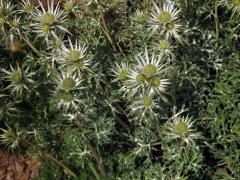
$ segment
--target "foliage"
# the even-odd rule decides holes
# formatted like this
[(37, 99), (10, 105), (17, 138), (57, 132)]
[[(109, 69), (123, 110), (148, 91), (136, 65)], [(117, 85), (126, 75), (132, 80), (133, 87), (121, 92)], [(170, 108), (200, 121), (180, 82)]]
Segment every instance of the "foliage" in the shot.
[(67, 0), (62, 3), (53, 2), (31, 4), (32, 1), (0, 0), (0, 64), (0, 124), (1, 130), (0, 141), (4, 148), (33, 157), (37, 157), (43, 161), (41, 173), (38, 179), (150, 179), (239, 179), (240, 170), (239, 165), (240, 160), (239, 139), (240, 135), (239, 108), (239, 71), (240, 67), (239, 56), (239, 22), (240, 6), (239, 1), (223, 0), (191, 0), (162, 1), (142, 0)]

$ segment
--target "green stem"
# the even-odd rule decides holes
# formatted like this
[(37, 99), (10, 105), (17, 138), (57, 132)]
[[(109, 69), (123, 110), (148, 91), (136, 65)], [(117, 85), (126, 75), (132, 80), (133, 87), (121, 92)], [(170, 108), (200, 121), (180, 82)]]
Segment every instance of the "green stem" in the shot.
[(216, 40), (220, 39), (219, 38), (219, 26), (218, 11), (218, 0), (215, 0), (214, 8), (215, 10), (214, 11), (215, 15), (214, 13), (215, 24), (215, 28)]
[(25, 38), (24, 36), (20, 37), (23, 39), (34, 52), (40, 56), (40, 52), (36, 49), (32, 42), (31, 43), (27, 37)]
[(77, 176), (74, 172), (65, 165), (60, 161), (53, 157), (52, 155), (45, 153), (44, 155), (48, 158), (56, 163), (64, 169), (66, 173), (67, 173), (72, 176), (76, 178)]
[(96, 179), (96, 180), (100, 180), (101, 179), (96, 170), (91, 162), (88, 163), (88, 164), (94, 175)]

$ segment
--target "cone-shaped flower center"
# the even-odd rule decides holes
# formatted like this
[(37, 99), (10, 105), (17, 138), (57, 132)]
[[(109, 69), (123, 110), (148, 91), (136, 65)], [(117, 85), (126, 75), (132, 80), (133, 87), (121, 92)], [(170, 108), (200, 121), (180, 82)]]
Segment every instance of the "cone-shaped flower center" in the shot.
[(240, 0), (233, 0), (234, 7), (235, 6), (240, 6)]
[(173, 22), (170, 22), (166, 23), (166, 26), (167, 30), (173, 30), (175, 28), (175, 24)]
[(143, 23), (145, 21), (145, 17), (144, 14), (138, 14), (134, 16), (133, 19), (135, 21), (139, 23)]
[(136, 77), (136, 81), (141, 84), (144, 83), (145, 79), (143, 75), (141, 74), (137, 74)]
[(153, 101), (152, 103), (152, 99), (148, 98), (144, 98), (144, 102), (143, 100), (144, 106), (148, 107), (152, 105)]
[(160, 49), (165, 50), (169, 49), (169, 43), (165, 40), (161, 42), (160, 45)]
[(56, 48), (60, 48), (62, 44), (62, 40), (60, 39), (55, 39), (53, 42), (53, 46)]
[(65, 78), (62, 82), (62, 85), (63, 89), (67, 91), (73, 89), (76, 85), (76, 84), (75, 80), (70, 77)]
[(4, 16), (8, 16), (11, 12), (11, 9), (6, 7), (0, 7), (0, 15)]
[(188, 130), (188, 127), (186, 123), (185, 122), (182, 122), (178, 123), (175, 127), (176, 132), (182, 136), (186, 134)]
[(84, 65), (84, 61), (81, 59), (75, 62), (75, 66), (78, 68), (83, 68)]
[(13, 20), (11, 23), (12, 26), (14, 27), (18, 27), (19, 23), (17, 20)]
[(67, 58), (68, 60), (75, 61), (79, 60), (80, 54), (81, 53), (77, 50), (71, 50), (68, 55)]
[(12, 72), (11, 79), (14, 83), (18, 84), (22, 83), (23, 79), (23, 77), (21, 73), (22, 72), (17, 71), (13, 71), (15, 72)]
[(46, 33), (48, 32), (50, 28), (49, 25), (45, 24), (42, 26), (42, 31)]
[(1, 17), (0, 18), (0, 24), (6, 23), (5, 22), (5, 18)]
[(62, 95), (62, 99), (66, 102), (68, 103), (72, 101), (74, 99), (74, 95), (72, 93), (68, 92), (64, 92)]
[(54, 14), (50, 12), (46, 12), (43, 16), (42, 18), (42, 22), (45, 24), (53, 24), (54, 23), (56, 18)]
[(149, 64), (145, 66), (144, 65), (143, 72), (146, 76), (154, 76), (157, 72), (157, 67), (153, 64)]
[(166, 23), (172, 20), (172, 16), (171, 13), (170, 13), (166, 11), (163, 11), (159, 14), (158, 19), (160, 23)]
[(25, 12), (31, 13), (33, 10), (33, 5), (31, 4), (25, 4), (25, 6), (23, 8)]
[(124, 69), (123, 69), (119, 71), (118, 78), (123, 81), (127, 80), (128, 78), (128, 71)]
[(156, 88), (160, 86), (161, 80), (157, 78), (155, 78), (150, 81), (151, 86), (155, 87)]
[(72, 11), (74, 7), (74, 3), (72, 2), (67, 2), (65, 5), (65, 7), (66, 11), (71, 12)]

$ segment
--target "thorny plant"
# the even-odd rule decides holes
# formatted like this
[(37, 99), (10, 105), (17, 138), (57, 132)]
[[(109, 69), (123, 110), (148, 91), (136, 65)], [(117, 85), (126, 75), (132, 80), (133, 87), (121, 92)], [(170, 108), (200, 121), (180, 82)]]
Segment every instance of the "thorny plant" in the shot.
[[(239, 69), (239, 43), (239, 26), (240, 0), (197, 1), (181, 0), (156, 1), (148, 0), (68, 0), (61, 2), (48, 0), (47, 3), (25, 0), (0, 0), (0, 38), (1, 42), (0, 59), (0, 110), (1, 130), (0, 141), (3, 146), (13, 151), (18, 151), (27, 155), (42, 158), (44, 162), (39, 179), (107, 179), (220, 179), (239, 179), (239, 124), (236, 119), (239, 119), (239, 99), (233, 104), (225, 97), (226, 93), (239, 93), (239, 81), (235, 75)], [(230, 66), (232, 71), (229, 76), (227, 67), (234, 62), (235, 66)], [(229, 84), (224, 84), (227, 80), (220, 80), (230, 77)], [(219, 96), (224, 102), (215, 103)], [(229, 111), (234, 111), (230, 117)], [(44, 161), (47, 158), (53, 161)], [(224, 89), (230, 85), (230, 89)]]

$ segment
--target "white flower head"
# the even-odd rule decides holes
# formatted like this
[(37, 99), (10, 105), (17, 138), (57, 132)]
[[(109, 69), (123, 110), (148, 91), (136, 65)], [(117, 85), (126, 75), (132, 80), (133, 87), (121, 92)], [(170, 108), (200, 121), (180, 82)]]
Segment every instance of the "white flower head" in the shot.
[(146, 13), (145, 12), (138, 9), (133, 13), (133, 14), (131, 18), (133, 22), (140, 23), (138, 24), (143, 24), (145, 22), (146, 18)]
[(20, 12), (22, 12), (32, 14), (34, 9), (34, 5), (29, 1), (31, 0), (22, 0), (21, 6), (22, 6), (20, 10)]
[(179, 38), (179, 32), (181, 28), (181, 26), (182, 25), (178, 24), (180, 10), (174, 7), (174, 3), (170, 2), (166, 3), (163, 4), (163, 7), (158, 7), (153, 1), (153, 3), (155, 10), (152, 11), (149, 23), (151, 27), (149, 28), (153, 31), (151, 32), (154, 33), (159, 29), (161, 30), (161, 34), (163, 34), (168, 38), (170, 37)]
[(64, 32), (68, 32), (66, 28), (64, 27), (64, 23), (66, 20), (66, 15), (64, 15), (64, 11), (62, 10), (60, 10), (59, 3), (55, 6), (54, 5), (54, 0), (50, 3), (49, 0), (48, 0), (47, 7), (47, 9), (44, 8), (43, 4), (39, 1), (40, 8), (38, 9), (36, 8), (33, 14), (33, 19), (34, 23), (32, 25), (35, 30), (34, 30), (38, 35), (36, 36), (41, 37), (45, 37), (46, 42), (48, 42), (50, 34), (51, 35), (55, 35), (56, 37), (56, 34), (59, 30)]
[(65, 110), (66, 111), (67, 111), (73, 108), (75, 109), (77, 108), (79, 103), (80, 103), (79, 93), (75, 93), (71, 91), (67, 91), (67, 92), (60, 89), (58, 89), (53, 92), (53, 100), (56, 104), (56, 108), (60, 110), (61, 109)]
[(20, 21), (21, 21), (20, 17), (14, 17), (9, 23), (10, 27), (11, 27), (10, 31), (14, 32), (12, 33), (17, 32), (20, 36)]
[(145, 117), (148, 113), (153, 114), (153, 110), (156, 106), (157, 104), (156, 102), (151, 95), (145, 95), (139, 94), (141, 95), (136, 98), (138, 99), (132, 100), (134, 101), (130, 104), (129, 108), (131, 112), (129, 113), (132, 114), (137, 114), (137, 115), (141, 114), (141, 119)]
[(163, 40), (159, 41), (161, 42), (157, 42), (155, 46), (157, 51), (158, 51), (162, 54), (171, 59), (175, 57), (175, 56), (172, 51), (173, 49), (173, 47), (170, 42), (166, 39)]
[(120, 64), (116, 63), (116, 65), (115, 69), (112, 70), (114, 74), (115, 77), (114, 82), (117, 81), (121, 81), (123, 82), (129, 79), (129, 73), (130, 69), (128, 65), (128, 63), (125, 63), (121, 62)]
[(90, 64), (90, 60), (89, 60), (85, 57), (86, 55), (87, 48), (85, 44), (81, 45), (76, 39), (74, 46), (70, 39), (69, 40), (69, 46), (71, 47), (67, 47), (64, 45), (62, 46), (61, 55), (60, 59), (59, 57), (59, 61), (63, 66), (64, 67), (66, 66), (73, 71), (77, 71), (79, 73), (83, 70), (89, 69), (88, 68)]
[(194, 143), (194, 139), (197, 139), (199, 136), (199, 134), (195, 132), (194, 127), (194, 121), (192, 121), (192, 118), (188, 117), (189, 116), (184, 117), (177, 115), (176, 116), (174, 115), (166, 125), (166, 128), (167, 134), (172, 140), (177, 139), (181, 140), (181, 141), (186, 143), (187, 145), (193, 143)]
[[(129, 75), (129, 80), (126, 81), (128, 85), (129, 89), (131, 89), (133, 95), (139, 91), (139, 90), (142, 91), (143, 91), (144, 88), (147, 82), (147, 81), (144, 75), (140, 72), (136, 70), (130, 70)], [(142, 93), (144, 92), (140, 92)]]
[(163, 55), (161, 53), (160, 55), (156, 57), (153, 53), (151, 57), (150, 58), (147, 49), (145, 49), (145, 51), (144, 55), (135, 56), (138, 64), (136, 70), (131, 70), (129, 74), (129, 78), (128, 83), (130, 87), (130, 88), (134, 90), (133, 93), (139, 92), (140, 90), (140, 93), (148, 93), (152, 94), (157, 93), (160, 97), (162, 100), (166, 102), (167, 100), (165, 97), (166, 92), (168, 84), (170, 84), (168, 79), (165, 78), (167, 70), (167, 68), (166, 64), (162, 64)]
[(74, 12), (76, 8), (75, 1), (76, 0), (66, 0), (63, 5), (66, 12), (67, 10), (68, 14), (70, 12)]
[(82, 81), (79, 79), (77, 73), (70, 72), (72, 73), (61, 71), (61, 73), (59, 74), (57, 79), (56, 80), (57, 87), (62, 90), (67, 92), (70, 91), (82, 89), (81, 85), (80, 87)]
[(138, 64), (137, 68), (138, 68), (140, 72), (142, 72), (143, 75), (148, 78), (159, 75), (161, 73), (162, 69), (161, 61), (163, 57), (161, 53), (157, 58), (153, 53), (150, 59), (149, 54), (147, 48), (145, 48), (145, 52), (144, 55), (142, 55), (136, 56), (136, 60)]
[(0, 17), (5, 18), (12, 14), (14, 11), (13, 12), (14, 7), (11, 2), (10, 2), (6, 0), (0, 0)]
[(36, 73), (34, 72), (29, 72), (29, 68), (27, 68), (24, 70), (21, 69), (18, 63), (16, 69), (14, 69), (11, 64), (10, 67), (10, 71), (9, 71), (5, 69), (1, 69), (1, 71), (6, 75), (1, 78), (1, 79), (5, 80), (11, 83), (5, 88), (11, 90), (11, 94), (16, 94), (14, 95), (21, 96), (23, 91), (24, 90), (30, 91), (28, 85), (35, 82), (32, 80), (32, 76)]
[(3, 118), (8, 119), (14, 116), (18, 111), (16, 107), (13, 105), (17, 102), (14, 103), (10, 101), (9, 102), (9, 97), (8, 95), (0, 94), (0, 121)]

